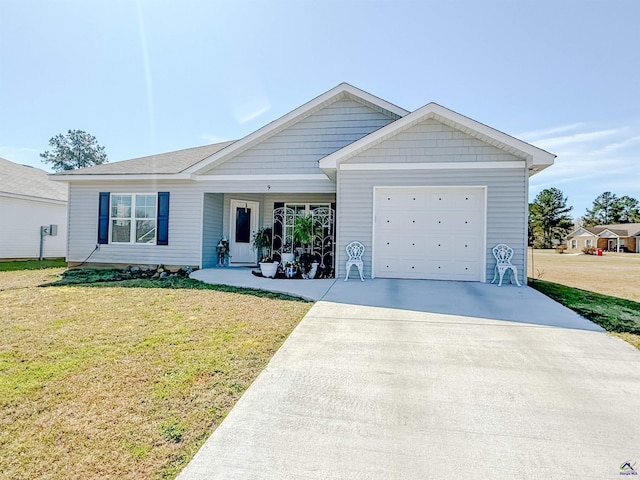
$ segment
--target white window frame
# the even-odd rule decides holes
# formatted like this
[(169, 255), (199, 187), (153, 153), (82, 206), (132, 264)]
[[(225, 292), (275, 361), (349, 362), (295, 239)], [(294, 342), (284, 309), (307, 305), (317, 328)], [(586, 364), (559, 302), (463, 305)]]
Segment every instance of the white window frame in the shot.
[(591, 247), (593, 246), (593, 242), (591, 238), (587, 238), (586, 240), (585, 238), (585, 247)]
[[(109, 215), (109, 243), (116, 245), (156, 245), (157, 241), (157, 234), (158, 198), (158, 194), (152, 192), (144, 193), (138, 192), (134, 193), (116, 192), (110, 192)], [(136, 211), (136, 196), (146, 196), (154, 198), (155, 217), (138, 217), (135, 215)], [(136, 242), (136, 227), (137, 221), (152, 221), (155, 225), (155, 232), (153, 242)], [(131, 209), (129, 217), (116, 217), (112, 216), (113, 208), (113, 196), (131, 196)], [(128, 220), (130, 223), (130, 237), (128, 242), (121, 242), (113, 241), (113, 220)]]
[(571, 249), (576, 249), (577, 247), (577, 240), (575, 239), (571, 239)]
[(299, 207), (304, 206), (305, 210), (304, 213), (299, 213), (301, 214), (296, 213), (296, 215), (307, 215), (311, 213), (311, 205), (313, 205), (317, 208), (331, 208), (331, 202), (312, 202), (308, 203), (296, 202), (292, 202), (290, 203), (285, 203), (285, 208), (289, 208), (294, 209), (294, 207)]

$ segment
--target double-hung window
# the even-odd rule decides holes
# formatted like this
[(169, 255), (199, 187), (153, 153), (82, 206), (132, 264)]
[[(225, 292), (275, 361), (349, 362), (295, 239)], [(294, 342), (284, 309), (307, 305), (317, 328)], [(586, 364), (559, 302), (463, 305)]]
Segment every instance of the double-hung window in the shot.
[(157, 194), (111, 194), (110, 211), (111, 237), (111, 243), (156, 244), (157, 202)]

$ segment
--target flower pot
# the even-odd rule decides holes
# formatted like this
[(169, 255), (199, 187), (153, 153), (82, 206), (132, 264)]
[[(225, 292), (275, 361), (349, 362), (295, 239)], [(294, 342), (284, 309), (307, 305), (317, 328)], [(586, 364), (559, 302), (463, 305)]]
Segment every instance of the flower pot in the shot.
[(270, 278), (274, 278), (276, 274), (279, 262), (271, 262), (267, 263), (265, 262), (261, 262), (259, 263), (261, 271), (261, 272), (264, 277)]
[(286, 277), (289, 278), (293, 278), (295, 275), (295, 268), (291, 266), (290, 266), (286, 268), (285, 273)]
[(293, 262), (295, 258), (295, 254), (293, 253), (282, 253), (281, 256), (281, 260), (283, 264), (291, 263)]
[(311, 264), (311, 268), (307, 275), (306, 273), (304, 278), (307, 279), (314, 279), (316, 275), (319, 264), (318, 262), (314, 262)]

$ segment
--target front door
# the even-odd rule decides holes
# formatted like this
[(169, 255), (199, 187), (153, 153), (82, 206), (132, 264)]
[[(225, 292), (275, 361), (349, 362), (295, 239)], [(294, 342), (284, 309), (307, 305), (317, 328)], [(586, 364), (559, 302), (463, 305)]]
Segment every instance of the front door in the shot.
[(256, 202), (237, 200), (231, 200), (230, 219), (230, 233), (229, 235), (230, 263), (255, 263), (257, 259), (257, 252), (252, 247), (252, 238), (257, 229), (259, 204)]

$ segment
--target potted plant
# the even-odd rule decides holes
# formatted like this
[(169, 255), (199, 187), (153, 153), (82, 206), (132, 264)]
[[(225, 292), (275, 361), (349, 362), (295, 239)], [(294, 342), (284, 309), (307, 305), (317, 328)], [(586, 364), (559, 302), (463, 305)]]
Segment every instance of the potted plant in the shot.
[(263, 276), (269, 278), (274, 278), (277, 272), (279, 262), (273, 260), (271, 256), (272, 234), (272, 229), (269, 227), (266, 228), (262, 228), (256, 231), (252, 240), (253, 246), (258, 252), (260, 270)]
[(317, 256), (311, 253), (303, 253), (299, 258), (298, 264), (298, 268), (303, 279), (314, 279), (316, 275), (319, 264)]
[(299, 243), (306, 252), (311, 246), (314, 235), (314, 230), (313, 217), (310, 215), (306, 215), (302, 216), (296, 216), (293, 229), (293, 237), (294, 243)]
[(258, 253), (258, 260), (261, 262), (270, 257), (271, 255), (272, 235), (272, 231), (270, 227), (258, 229), (254, 234), (252, 241), (253, 247)]
[(319, 263), (312, 253), (312, 246), (315, 236), (319, 234), (319, 226), (314, 224), (312, 215), (297, 216), (294, 225), (293, 234), (294, 242), (301, 244), (304, 252), (300, 257), (301, 274), (304, 279), (313, 279), (315, 277)]

